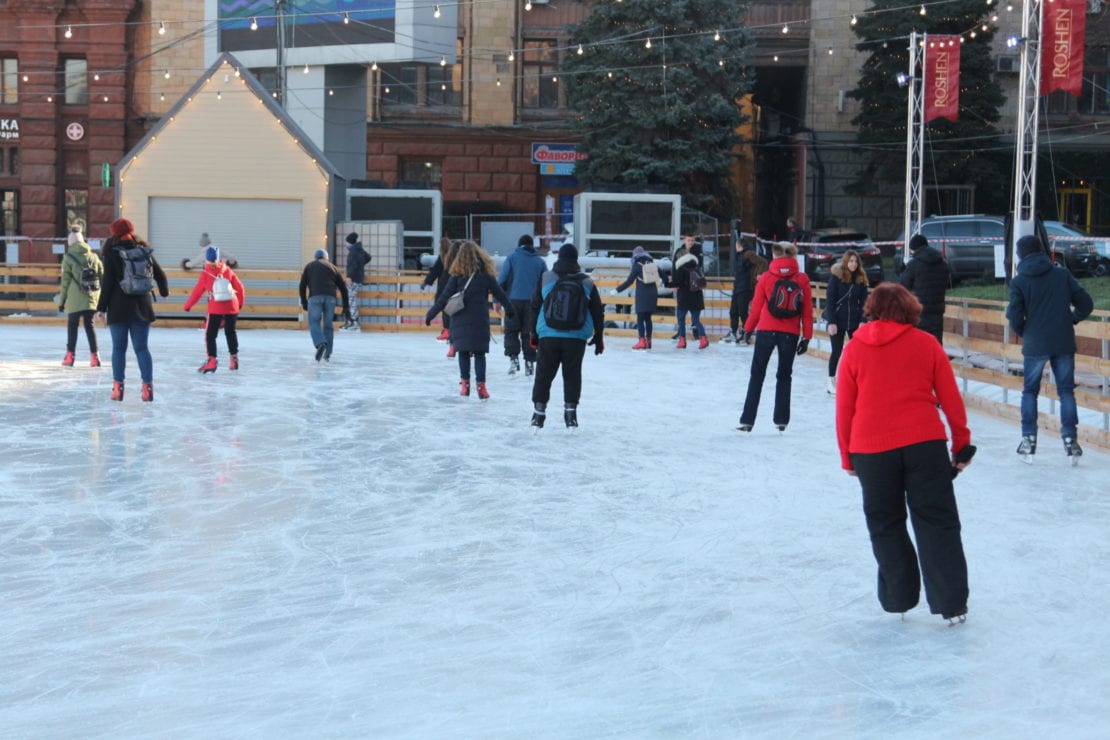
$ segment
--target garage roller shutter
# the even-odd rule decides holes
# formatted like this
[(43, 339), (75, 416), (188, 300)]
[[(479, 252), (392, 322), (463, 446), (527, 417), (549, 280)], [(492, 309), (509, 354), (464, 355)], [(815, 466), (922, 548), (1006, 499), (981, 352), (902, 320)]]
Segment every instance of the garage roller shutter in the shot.
[(301, 253), (301, 202), (296, 200), (263, 200), (255, 199), (152, 197), (150, 202), (148, 242), (155, 248), (159, 262), (170, 266), (179, 264), (183, 258), (195, 259), (200, 253), (199, 240), (202, 233), (207, 232), (211, 240), (237, 259), (241, 268), (280, 268), (301, 269), (304, 264)]

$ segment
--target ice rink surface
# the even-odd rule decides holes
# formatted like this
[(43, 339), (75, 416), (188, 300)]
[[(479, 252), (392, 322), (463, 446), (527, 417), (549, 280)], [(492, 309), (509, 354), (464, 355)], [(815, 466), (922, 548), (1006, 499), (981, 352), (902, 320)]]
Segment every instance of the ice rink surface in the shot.
[(1110, 724), (1110, 457), (1089, 446), (1079, 468), (1070, 468), (1058, 440), (1044, 432), (1035, 465), (1018, 462), (1016, 425), (973, 413), (970, 424), (980, 454), (957, 483), (971, 586), (968, 623), (952, 629), (923, 604), (900, 619), (881, 611), (857, 483), (839, 469), (823, 360), (803, 357), (795, 364), (792, 423), (781, 437), (770, 423), (773, 363), (755, 431), (744, 439), (735, 431), (752, 349), (715, 343), (707, 350), (675, 350), (660, 332), (651, 353), (631, 352), (631, 339), (610, 339), (604, 356), (587, 355), (578, 433), (561, 425), (561, 380), (556, 380), (547, 428), (535, 436), (529, 428), (531, 379), (509, 376), (500, 343), (490, 347), (489, 402), (457, 396), (458, 367), (432, 335), (338, 334), (332, 364), (317, 364), (305, 331), (241, 331), (242, 370), (228, 373), (222, 336), (219, 372), (202, 376), (203, 335), (195, 329), (153, 329), (156, 401), (142, 405), (133, 355), (123, 404), (110, 402), (110, 337), (100, 328), (104, 368), (89, 369), (82, 335), (75, 369), (62, 368), (64, 327), (0, 326), (0, 406), (6, 436), (0, 478), (0, 735), (7, 737), (430, 737), (439, 738), (880, 737), (1105, 738)]

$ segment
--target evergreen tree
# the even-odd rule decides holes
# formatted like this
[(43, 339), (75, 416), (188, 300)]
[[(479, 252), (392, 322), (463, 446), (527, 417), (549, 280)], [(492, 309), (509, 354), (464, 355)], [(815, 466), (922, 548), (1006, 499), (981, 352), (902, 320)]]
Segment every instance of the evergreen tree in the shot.
[(739, 142), (738, 128), (744, 121), (738, 101), (751, 88), (744, 65), (751, 42), (749, 32), (738, 23), (743, 9), (731, 0), (627, 0), (598, 3), (582, 24), (572, 29), (572, 44), (583, 46), (583, 54), (568, 53), (562, 67), (570, 107), (578, 114), (572, 126), (583, 136), (580, 148), (590, 156), (575, 166), (579, 182), (656, 186), (681, 195), (686, 205), (730, 216), (733, 196), (729, 175), (733, 147)]
[(911, 31), (936, 35), (962, 35), (958, 120), (936, 119), (926, 124), (924, 159), (925, 185), (975, 184), (976, 210), (996, 212), (1007, 211), (1012, 150), (1001, 146), (997, 124), (1004, 97), (993, 76), (990, 43), (995, 31), (989, 21), (990, 8), (981, 0), (959, 0), (928, 11), (925, 16), (903, 0), (876, 0), (868, 12), (860, 14), (854, 30), (863, 41), (856, 48), (870, 53), (862, 68), (859, 86), (849, 94), (861, 102), (861, 112), (852, 122), (859, 127), (858, 140), (869, 162), (850, 189), (861, 196), (904, 182), (908, 90), (897, 85), (896, 75), (908, 72), (908, 38)]

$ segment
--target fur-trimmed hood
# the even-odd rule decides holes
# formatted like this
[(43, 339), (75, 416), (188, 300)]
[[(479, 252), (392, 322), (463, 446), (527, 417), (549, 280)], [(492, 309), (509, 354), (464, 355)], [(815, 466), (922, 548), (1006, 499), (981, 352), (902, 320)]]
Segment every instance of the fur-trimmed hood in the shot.
[(686, 265), (692, 263), (696, 264), (698, 261), (697, 256), (688, 252), (677, 258), (674, 266), (676, 270)]

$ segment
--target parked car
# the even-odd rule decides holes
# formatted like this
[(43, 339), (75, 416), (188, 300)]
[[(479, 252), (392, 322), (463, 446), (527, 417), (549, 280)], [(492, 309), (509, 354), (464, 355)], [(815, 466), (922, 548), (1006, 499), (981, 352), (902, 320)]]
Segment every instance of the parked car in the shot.
[[(995, 251), (1001, 249), (1005, 235), (1005, 221), (1003, 217), (980, 214), (967, 214), (952, 216), (933, 216), (923, 219), (919, 231), (929, 240), (930, 246), (936, 248), (945, 258), (954, 283), (967, 279), (995, 279)], [(895, 268), (899, 274), (904, 268), (900, 250), (895, 256)], [(900, 235), (898, 241), (905, 242), (905, 235)]]
[(867, 234), (861, 231), (841, 228), (803, 231), (799, 233), (797, 243), (799, 254), (804, 256), (806, 273), (812, 281), (828, 283), (832, 266), (837, 263), (847, 249), (855, 249), (860, 255), (861, 264), (872, 286), (880, 283), (884, 278), (881, 252)]
[(1103, 252), (1107, 251), (1106, 240), (1100, 240), (1087, 234), (1076, 228), (1058, 221), (1044, 221), (1044, 226), (1047, 232), (1054, 261), (1065, 266), (1075, 275), (1095, 275), (1099, 270), (1101, 262), (1098, 246), (1099, 241), (1103, 241)]

